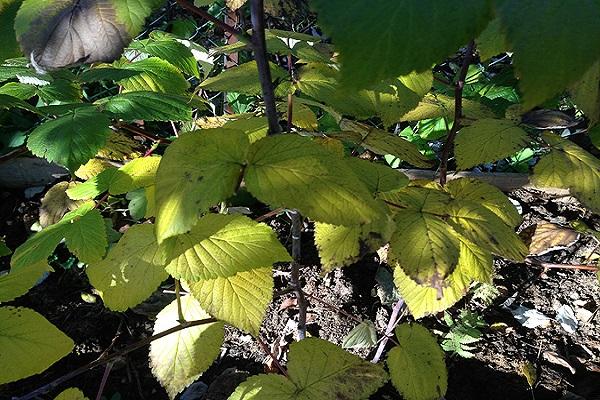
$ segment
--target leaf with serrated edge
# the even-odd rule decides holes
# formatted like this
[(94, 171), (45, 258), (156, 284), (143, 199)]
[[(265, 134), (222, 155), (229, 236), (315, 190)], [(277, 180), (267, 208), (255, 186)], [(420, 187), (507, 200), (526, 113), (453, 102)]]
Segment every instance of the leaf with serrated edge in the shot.
[(63, 181), (58, 183), (50, 188), (42, 198), (39, 213), (39, 222), (43, 229), (44, 228), (60, 221), (67, 212), (75, 210), (82, 205), (82, 201), (75, 201), (69, 198), (66, 192), (66, 190), (75, 186), (75, 183), (67, 182)]
[[(102, 217), (98, 221), (99, 211), (94, 209), (94, 202), (86, 202), (79, 208), (66, 214), (58, 223), (50, 226), (35, 234), (24, 243), (16, 249), (11, 259), (11, 267), (16, 270), (42, 261), (46, 261), (63, 238), (68, 238), (67, 247), (73, 252), (83, 258), (83, 262), (101, 259), (105, 252), (107, 244), (106, 234)], [(84, 231), (89, 233), (91, 240), (74, 237)]]
[(179, 235), (169, 241), (172, 248), (170, 256), (170, 261), (166, 269), (173, 277), (193, 282), (209, 279), (230, 277), (238, 273), (278, 262), (291, 261), (291, 257), (277, 239), (275, 232), (268, 226), (262, 223), (257, 223), (246, 216), (236, 215), (208, 214), (198, 220), (196, 224), (189, 233)]
[(158, 246), (154, 233), (154, 225), (146, 224), (132, 226), (127, 230), (116, 245), (109, 252), (106, 258), (100, 262), (89, 265), (87, 269), (87, 274), (91, 284), (97, 289), (105, 304), (110, 309), (116, 311), (124, 311), (137, 305), (149, 297), (168, 276), (164, 268), (167, 250)]
[(412, 1), (382, 0), (372, 3), (362, 1), (330, 0), (313, 0), (313, 4), (318, 14), (319, 24), (332, 39), (339, 51), (342, 65), (342, 75), (345, 83), (352, 87), (365, 86), (386, 79), (416, 71), (423, 71), (440, 62), (477, 36), (486, 26), (492, 15), (491, 0), (470, 0), (461, 2), (461, 6), (457, 8), (453, 3), (433, 0)]
[[(454, 99), (448, 96), (441, 94), (427, 94), (415, 109), (410, 111), (401, 118), (401, 121), (419, 121), (425, 119), (430, 119), (444, 117), (450, 120), (454, 120)], [(464, 116), (460, 123), (467, 125), (474, 120), (489, 118), (494, 118), (494, 113), (480, 102), (468, 99), (462, 99), (462, 107)]]
[(182, 72), (200, 78), (198, 64), (191, 50), (185, 45), (181, 43), (174, 37), (169, 36), (161, 32), (156, 31), (151, 33), (149, 39), (137, 40), (131, 43), (128, 48), (167, 60)]
[(589, 127), (596, 125), (600, 120), (600, 62), (596, 62), (581, 78), (581, 79), (572, 86), (569, 91), (573, 100), (578, 108), (582, 110), (589, 120)]
[(484, 163), (498, 160), (512, 155), (529, 144), (528, 136), (526, 132), (512, 121), (508, 120), (490, 119), (483, 119), (475, 122), (469, 126), (462, 128), (455, 140), (455, 153), (458, 169), (464, 170)]
[(148, 91), (132, 91), (103, 99), (96, 102), (102, 109), (111, 113), (114, 118), (130, 122), (137, 120), (154, 121), (188, 121), (192, 119), (192, 110), (186, 97)]
[[(516, 71), (520, 79), (520, 86), (523, 92), (524, 109), (529, 109), (559, 93), (582, 76), (597, 60), (600, 47), (600, 2), (594, 1), (566, 0), (548, 3), (535, 1), (507, 0), (498, 5), (497, 10), (504, 31), (514, 53), (513, 58)], [(564, 22), (568, 15), (568, 23)], [(554, 40), (547, 40), (550, 36)]]
[(542, 138), (551, 145), (550, 153), (542, 157), (534, 168), (534, 173), (532, 177), (532, 182), (541, 187), (554, 187), (569, 188), (570, 192), (585, 205), (595, 212), (600, 212), (600, 161), (595, 157), (575, 144), (554, 134), (545, 133)]
[(436, 338), (425, 328), (418, 324), (400, 324), (395, 331), (398, 345), (391, 349), (388, 355), (387, 362), (390, 373), (391, 380), (394, 386), (406, 400), (437, 400), (446, 394), (448, 377), (444, 357), (444, 353), (437, 342)]
[(271, 267), (257, 268), (227, 277), (203, 280), (188, 284), (191, 293), (199, 302), (203, 308), (213, 316), (253, 335), (257, 336), (268, 307), (272, 300), (273, 294), (273, 276)]
[[(218, 75), (209, 78), (203, 81), (199, 86), (205, 90), (218, 91), (231, 91), (251, 95), (257, 95), (261, 94), (261, 89), (260, 82), (258, 78), (258, 68), (255, 61), (251, 61), (231, 68), (224, 71)], [(271, 77), (274, 81), (288, 78), (288, 73), (276, 64), (270, 63)]]
[(485, 248), (498, 255), (516, 261), (523, 261), (529, 251), (513, 230), (513, 228), (507, 225), (495, 214), (480, 204), (469, 200), (456, 200), (446, 208), (446, 215), (449, 216), (448, 223), (460, 234), (474, 243)]
[(57, 163), (66, 167), (73, 172), (91, 158), (105, 145), (110, 132), (109, 125), (110, 121), (107, 116), (90, 107), (83, 107), (74, 110), (67, 114), (56, 119), (45, 122), (32, 131), (27, 142), (27, 147), (34, 155), (45, 158), (49, 161)]
[(459, 260), (456, 268), (443, 282), (441, 291), (435, 288), (418, 284), (406, 275), (399, 265), (394, 270), (394, 282), (412, 315), (416, 319), (448, 309), (461, 299), (467, 292), (471, 283), (475, 280), (480, 282), (491, 283), (493, 272), (493, 261), (491, 253), (461, 238)]
[[(153, 341), (150, 347), (150, 364), (153, 374), (165, 389), (171, 399), (196, 380), (203, 372), (207, 370), (219, 355), (224, 336), (224, 326), (222, 322), (214, 322), (184, 329)], [(157, 334), (179, 325), (177, 301), (175, 299), (157, 315), (153, 333)], [(200, 306), (198, 302), (191, 296), (183, 296), (181, 300), (181, 306), (184, 318), (188, 321), (203, 320), (211, 317)]]
[(504, 221), (504, 223), (512, 227), (516, 227), (521, 221), (521, 217), (517, 210), (505, 194), (496, 187), (473, 178), (460, 178), (448, 182), (445, 188), (455, 199), (469, 200), (478, 203), (492, 212)]
[(169, 237), (189, 231), (197, 221), (200, 214), (234, 194), (240, 184), (243, 167), (246, 161), (249, 142), (246, 134), (240, 131), (217, 128), (183, 134), (168, 147), (159, 166), (156, 177), (156, 230), (159, 243)]
[(315, 225), (315, 243), (317, 247), (323, 269), (326, 273), (337, 267), (349, 265), (358, 260), (360, 249), (361, 227), (357, 226), (345, 227), (316, 222)]
[(45, 273), (53, 271), (49, 266), (45, 260), (16, 270), (0, 276), (0, 303), (7, 302), (27, 293), (44, 275)]
[(8, 383), (40, 373), (71, 352), (74, 346), (73, 341), (41, 315), (31, 309), (20, 307), (0, 307), (0, 314), (0, 356), (0, 384)]
[(178, 69), (166, 61), (156, 57), (150, 57), (146, 59), (127, 64), (123, 64), (118, 67), (126, 73), (130, 72), (135, 75), (117, 81), (117, 84), (122, 86), (124, 92), (152, 91), (154, 92), (169, 93), (175, 95), (180, 95), (189, 88), (189, 84), (185, 78)]
[(245, 177), (246, 187), (258, 199), (273, 206), (296, 208), (303, 214), (317, 221), (343, 225), (353, 225), (370, 222), (380, 216), (383, 211), (380, 204), (373, 199), (367, 189), (348, 169), (335, 154), (328, 151), (325, 147), (313, 142), (309, 138), (293, 135), (276, 135), (262, 139), (252, 145)]
[(289, 400), (337, 400), (341, 399), (354, 400), (359, 400), (367, 398), (386, 382), (388, 378), (386, 373), (382, 367), (368, 362), (345, 351), (332, 343), (316, 338), (308, 338), (298, 342), (292, 343), (290, 347), (288, 371), (289, 378), (274, 374), (253, 376), (238, 386), (234, 393), (230, 396), (228, 400), (259, 400), (266, 399)]

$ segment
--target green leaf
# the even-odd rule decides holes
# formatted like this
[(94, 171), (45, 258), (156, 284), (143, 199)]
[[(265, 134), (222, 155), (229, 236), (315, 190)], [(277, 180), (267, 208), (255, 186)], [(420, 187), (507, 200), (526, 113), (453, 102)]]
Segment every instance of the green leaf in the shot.
[[(454, 116), (454, 99), (448, 96), (441, 94), (427, 94), (416, 108), (404, 115), (400, 121), (419, 121), (425, 119), (430, 119), (444, 117), (453, 120)], [(460, 122), (467, 125), (470, 121), (495, 117), (494, 113), (480, 102), (467, 99), (462, 99), (464, 119)]]
[(74, 200), (83, 199), (91, 199), (107, 191), (113, 195), (118, 195), (142, 188), (154, 185), (155, 181), (155, 176), (161, 159), (160, 155), (133, 159), (120, 168), (108, 168), (85, 182), (68, 189), (66, 192), (69, 197)]
[(445, 395), (447, 388), (447, 371), (444, 359), (444, 353), (438, 344), (434, 336), (425, 328), (418, 324), (402, 324), (397, 327), (395, 332), (399, 344), (391, 349), (388, 355), (387, 361), (392, 383), (405, 400), (437, 400)]
[(358, 400), (367, 398), (386, 382), (388, 378), (384, 370), (381, 366), (367, 362), (356, 356), (346, 352), (339, 347), (322, 339), (314, 338), (308, 338), (299, 342), (291, 343), (290, 348), (288, 370), (289, 378), (274, 374), (253, 376), (238, 386), (234, 393), (230, 396), (229, 400), (257, 400), (264, 399), (293, 400), (336, 400), (341, 399)]
[(510, 46), (507, 42), (506, 37), (502, 29), (500, 18), (495, 18), (490, 22), (476, 40), (476, 47), (479, 53), (481, 61), (486, 61), (493, 57), (509, 50)]
[[(202, 373), (208, 369), (220, 353), (224, 337), (224, 326), (222, 322), (214, 322), (184, 329), (153, 341), (150, 347), (150, 364), (153, 374), (165, 389), (171, 399), (196, 380)], [(179, 325), (177, 301), (175, 299), (157, 315), (153, 333), (158, 334)], [(191, 296), (185, 296), (180, 299), (184, 318), (188, 321), (204, 320), (211, 317), (200, 306), (198, 302)]]
[[(514, 64), (520, 79), (520, 87), (523, 92), (523, 104), (525, 109), (530, 109), (557, 94), (579, 79), (598, 60), (600, 48), (600, 2), (593, 0), (568, 0), (548, 3), (531, 0), (508, 0), (501, 3), (497, 8), (504, 30), (514, 52)], [(568, 23), (564, 22), (568, 17)]]
[(1, 307), (0, 312), (0, 347), (2, 351), (0, 355), (0, 384), (8, 383), (40, 373), (71, 352), (74, 346), (74, 342), (42, 316), (31, 309), (20, 307)]
[(76, 388), (68, 388), (59, 394), (54, 400), (88, 400), (88, 398), (84, 395), (82, 391)]
[(499, 217), (507, 225), (514, 228), (521, 222), (521, 217), (515, 207), (504, 193), (494, 186), (472, 178), (462, 178), (449, 181), (445, 188), (454, 198), (462, 200), (467, 200), (475, 202), (491, 211)]
[(8, 256), (8, 255), (12, 254), (12, 250), (7, 246), (4, 240), (0, 239), (0, 257)]
[(198, 132), (184, 133), (168, 147), (159, 166), (156, 178), (156, 230), (159, 243), (169, 237), (189, 231), (196, 222), (199, 216), (211, 207), (233, 195), (239, 186), (248, 150), (248, 136), (240, 131), (224, 129), (209, 129)]
[(37, 93), (36, 87), (28, 84), (24, 84), (19, 82), (10, 82), (0, 87), (0, 94), (11, 96), (23, 100), (27, 100), (36, 95)]
[(23, 268), (19, 268), (8, 273), (0, 276), (0, 303), (7, 302), (27, 293), (46, 273), (52, 271), (45, 260)]
[(455, 140), (455, 155), (458, 168), (462, 170), (468, 169), (477, 165), (501, 159), (512, 155), (529, 144), (529, 139), (527, 133), (512, 121), (504, 119), (484, 119), (474, 122), (472, 125), (462, 128)]
[(431, 89), (433, 78), (430, 70), (418, 74), (414, 73), (396, 78), (383, 81), (371, 86), (367, 89), (358, 90), (340, 87), (339, 82), (339, 72), (334, 68), (324, 64), (313, 63), (303, 67), (299, 72), (299, 78), (296, 84), (299, 90), (311, 97), (332, 107), (340, 113), (367, 120), (375, 115), (380, 117), (387, 126), (399, 121), (402, 116), (417, 106), (425, 94)]
[(137, 120), (154, 121), (188, 121), (192, 119), (192, 111), (187, 99), (182, 96), (177, 96), (154, 92), (143, 91), (139, 92), (129, 92), (103, 99), (97, 102), (103, 110), (110, 112), (114, 118), (123, 120), (130, 122)]
[[(16, 249), (11, 260), (11, 267), (15, 270), (33, 265), (46, 260), (53, 252), (56, 247), (64, 237), (68, 248), (84, 262), (88, 263), (98, 261), (104, 256), (107, 245), (106, 233), (101, 215), (98, 210), (94, 210), (94, 202), (87, 202), (77, 209), (68, 213), (56, 224), (49, 226), (31, 237), (22, 245)], [(77, 237), (84, 234), (86, 237)]]
[(600, 185), (600, 161), (595, 157), (570, 141), (553, 134), (548, 133), (543, 135), (544, 140), (551, 146), (548, 154), (542, 157), (534, 168), (533, 183), (541, 187), (555, 187), (566, 188), (586, 206), (595, 212), (600, 212), (600, 199), (598, 192)]
[(146, 19), (153, 11), (164, 3), (164, 0), (110, 0), (115, 10), (116, 21), (125, 26), (131, 37), (135, 37), (143, 29)]
[(346, 349), (353, 348), (368, 348), (373, 346), (377, 344), (377, 334), (376, 329), (372, 321), (366, 320), (359, 324), (354, 328), (345, 336), (342, 344), (342, 348)]
[[(262, 93), (259, 79), (258, 78), (258, 67), (254, 60), (226, 70), (215, 76), (205, 80), (198, 86), (206, 90), (228, 92), (234, 92), (252, 95), (259, 95)], [(271, 77), (274, 82), (287, 79), (289, 73), (275, 64), (270, 63)]]
[(315, 243), (319, 252), (319, 256), (323, 270), (327, 272), (337, 267), (349, 265), (358, 260), (360, 253), (360, 240), (362, 236), (362, 230), (360, 226), (350, 226), (350, 227), (320, 223), (315, 223)]
[(577, 106), (589, 119), (589, 127), (593, 126), (600, 121), (600, 62), (596, 62), (581, 78), (581, 79), (572, 86), (570, 90), (571, 97)]
[(247, 271), (260, 267), (269, 266), (276, 262), (291, 261), (291, 257), (280, 243), (271, 228), (264, 224), (258, 223), (244, 216), (237, 215), (207, 214), (198, 220), (189, 233), (179, 235), (172, 239), (171, 244), (173, 248), (166, 270), (175, 278), (194, 282), (202, 280), (229, 277), (241, 272)]
[(343, 127), (352, 131), (351, 133), (346, 131), (340, 132), (328, 133), (329, 136), (336, 138), (350, 141), (381, 155), (391, 154), (404, 160), (413, 165), (425, 168), (431, 167), (433, 162), (425, 157), (419, 150), (416, 145), (401, 137), (375, 128), (366, 128), (364, 125), (351, 122), (345, 122)]
[(349, 158), (347, 161), (354, 173), (367, 187), (373, 194), (376, 194), (400, 189), (408, 185), (409, 180), (408, 177), (403, 173), (383, 164), (372, 162), (358, 158)]
[(189, 84), (178, 69), (168, 62), (156, 57), (149, 57), (149, 58), (131, 63), (117, 64), (118, 68), (125, 71), (135, 73), (135, 75), (117, 81), (117, 84), (121, 85), (125, 92), (151, 91), (176, 95), (180, 95), (189, 88)]
[(106, 259), (88, 266), (87, 273), (90, 283), (97, 289), (106, 306), (113, 311), (124, 311), (137, 305), (149, 297), (168, 276), (164, 268), (167, 261), (168, 250), (163, 247), (159, 247), (155, 238), (153, 225), (147, 224), (133, 226), (126, 231), (119, 241), (109, 252)]
[(381, 214), (381, 205), (374, 201), (366, 187), (358, 179), (354, 177), (342, 160), (322, 146), (304, 137), (293, 135), (276, 135), (262, 139), (251, 146), (248, 164), (244, 178), (249, 191), (260, 200), (273, 206), (298, 209), (302, 214), (321, 222), (343, 225), (353, 225), (371, 222)]
[(199, 302), (203, 308), (213, 316), (253, 335), (258, 336), (260, 327), (265, 316), (267, 309), (273, 298), (273, 275), (271, 266), (261, 268), (255, 268), (248, 271), (240, 272), (232, 276), (203, 280), (196, 282), (188, 283), (191, 293)]
[(45, 158), (51, 162), (55, 162), (66, 167), (73, 172), (96, 154), (106, 143), (110, 131), (109, 126), (110, 122), (107, 116), (90, 107), (75, 109), (63, 116), (56, 119), (45, 122), (32, 131), (28, 140), (27, 145), (34, 155)]
[(172, 37), (162, 32), (152, 32), (149, 39), (139, 40), (133, 41), (128, 48), (157, 57), (170, 62), (182, 72), (199, 78), (200, 76), (197, 62), (189, 48)]
[(414, 1), (408, 0), (379, 0), (373, 3), (360, 1), (350, 2), (343, 0), (313, 0), (312, 3), (318, 14), (319, 24), (332, 39), (340, 53), (343, 82), (349, 86), (365, 86), (383, 80), (410, 73), (414, 71), (421, 72), (440, 62), (476, 37), (486, 26), (492, 15), (491, 2), (486, 0), (464, 0), (459, 8), (450, 2), (435, 0)]
[(408, 275), (418, 283), (425, 284), (439, 288), (442, 282), (455, 268), (458, 262), (460, 243), (454, 230), (444, 220), (431, 214), (419, 212), (414, 210), (402, 210), (397, 212), (394, 218), (396, 222), (396, 230), (390, 241), (390, 261), (396, 262)]
[(14, 29), (14, 20), (18, 10), (23, 0), (0, 0), (0, 35), (3, 39), (3, 44), (0, 48), (0, 62), (8, 58), (18, 57), (20, 54), (19, 46), (16, 39), (16, 35)]

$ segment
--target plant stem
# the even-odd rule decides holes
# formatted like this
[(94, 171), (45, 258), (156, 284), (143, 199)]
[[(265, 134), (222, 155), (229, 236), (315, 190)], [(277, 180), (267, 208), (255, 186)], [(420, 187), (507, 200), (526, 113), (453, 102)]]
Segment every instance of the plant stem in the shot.
[(216, 18), (204, 10), (193, 5), (186, 0), (175, 0), (182, 8), (187, 10), (199, 17), (214, 24), (222, 30), (231, 34), (238, 38), (239, 41), (249, 44), (250, 42), (249, 38), (242, 32), (239, 31), (234, 27)]
[(107, 362), (105, 369), (100, 385), (99, 389), (96, 396), (95, 400), (100, 400), (104, 391), (106, 384), (112, 368), (113, 364), (114, 363), (110, 362), (108, 364)]
[(476, 42), (472, 41), (467, 45), (465, 56), (455, 84), (454, 97), (455, 102), (454, 113), (454, 122), (443, 148), (441, 157), (440, 168), (440, 176), (439, 180), (441, 185), (445, 185), (447, 178), (447, 172), (449, 155), (453, 147), (456, 136), (461, 128), (462, 109), (462, 97), (464, 85), (469, 66), (473, 58), (473, 54)]
[(378, 363), (380, 360), (386, 345), (391, 336), (393, 336), (394, 329), (397, 324), (399, 320), (399, 316), (400, 312), (404, 309), (405, 305), (403, 299), (399, 299), (394, 306), (393, 310), (387, 325), (385, 335), (380, 342), (375, 355), (373, 359), (372, 358), (372, 363)]
[(281, 132), (281, 128), (275, 102), (275, 98), (270, 68), (267, 56), (265, 33), (265, 26), (263, 0), (250, 0), (251, 16), (253, 30), (252, 41), (252, 45), (254, 52), (254, 56), (257, 64), (260, 83), (261, 83), (262, 93), (265, 105), (269, 128), (269, 134), (273, 135)]
[(304, 339), (306, 334), (306, 323), (307, 303), (301, 286), (300, 279), (301, 240), (301, 234), (303, 221), (301, 215), (297, 210), (289, 211), (292, 222), (291, 235), (292, 233), (292, 256), (293, 260), (291, 264), (291, 279), (297, 299), (299, 313), (298, 314), (298, 326), (297, 339), (300, 340)]
[(265, 354), (266, 354), (272, 359), (275, 366), (281, 373), (287, 377), (289, 375), (288, 374), (285, 368), (283, 368), (279, 361), (274, 353), (270, 351), (269, 347), (267, 345), (260, 337), (256, 337), (256, 340), (259, 345)]
[(184, 323), (185, 321), (184, 315), (182, 310), (181, 297), (181, 292), (180, 294), (181, 287), (180, 282), (177, 278), (175, 281), (175, 290), (176, 298), (178, 313), (178, 322), (180, 323)]
[(188, 321), (179, 325), (137, 342), (129, 346), (124, 349), (109, 356), (101, 357), (75, 370), (68, 373), (22, 397), (16, 397), (12, 400), (32, 400), (54, 389), (63, 383), (68, 381), (92, 369), (110, 362), (122, 357), (136, 350), (146, 346), (154, 341), (169, 335), (191, 327), (217, 322), (215, 318), (201, 319), (203, 320)]

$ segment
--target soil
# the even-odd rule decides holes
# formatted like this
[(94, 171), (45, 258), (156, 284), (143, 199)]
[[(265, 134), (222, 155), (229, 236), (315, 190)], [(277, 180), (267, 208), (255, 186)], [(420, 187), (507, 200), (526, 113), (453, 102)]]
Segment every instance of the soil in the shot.
[[(456, 317), (461, 309), (468, 309), (481, 315), (488, 324), (482, 331), (482, 339), (475, 344), (474, 356), (469, 358), (446, 354), (449, 373), (447, 400), (496, 399), (600, 399), (600, 339), (598, 310), (600, 303), (597, 277), (592, 271), (544, 269), (496, 259), (496, 281), (500, 294), (487, 308), (469, 294), (449, 312)], [(92, 290), (83, 269), (74, 266), (68, 269), (58, 267), (47, 279), (13, 304), (32, 308), (42, 314), (77, 343), (75, 351), (39, 375), (0, 387), (0, 400), (22, 396), (94, 360), (105, 351), (116, 352), (152, 334), (153, 316), (172, 299), (172, 295), (160, 292), (140, 307), (123, 313), (114, 313), (106, 310), (99, 299), (92, 303), (82, 300), (82, 294), (91, 294)], [(308, 328), (309, 334), (340, 344), (358, 320), (371, 319), (380, 332), (384, 331), (391, 311), (390, 306), (382, 304), (376, 292), (376, 272), (381, 268), (376, 255), (370, 254), (352, 266), (322, 276), (312, 238), (311, 226), (307, 225), (303, 237), (302, 282), (309, 299)], [(103, 376), (108, 375), (102, 398), (109, 400), (130, 399), (167, 399), (166, 394), (151, 374), (148, 365), (148, 349), (144, 348), (133, 352), (111, 365), (90, 370), (38, 397), (49, 400), (68, 387), (77, 386), (90, 398), (96, 398)], [(219, 358), (194, 386), (196, 395), (187, 391), (185, 399), (226, 399), (236, 386), (248, 376), (273, 369), (261, 347), (252, 337), (232, 328), (227, 328), (226, 339)], [(521, 229), (542, 220), (564, 224), (579, 219), (596, 228), (600, 227), (598, 216), (591, 215), (570, 198), (551, 199), (542, 193), (521, 190), (510, 194), (523, 208), (524, 221)], [(39, 198), (27, 200), (18, 192), (0, 192), (0, 236), (5, 236), (13, 249), (27, 238), (29, 227), (36, 221)], [(284, 294), (276, 297), (269, 310), (261, 332), (261, 340), (285, 361), (285, 350), (295, 335), (297, 314), (292, 294)], [(593, 313), (589, 322), (580, 324), (574, 333), (569, 333), (554, 321), (549, 326), (530, 329), (521, 325), (503, 305), (509, 298), (516, 305), (533, 308), (550, 317), (555, 317), (557, 307), (564, 304), (585, 309)], [(595, 240), (583, 236), (568, 249), (550, 253), (540, 258), (553, 263), (582, 264), (594, 250)], [(270, 221), (285, 243), (289, 244), (289, 225), (284, 215)], [(532, 390), (519, 370), (525, 361), (536, 367), (537, 379)], [(290, 271), (284, 266), (275, 268), (276, 293), (287, 286)], [(440, 314), (419, 320), (430, 329), (448, 332)], [(370, 398), (375, 399), (401, 399), (389, 383)], [(575, 374), (565, 367), (547, 360), (543, 355), (549, 351), (560, 355), (574, 367)], [(372, 360), (375, 347), (352, 352)], [(7, 268), (8, 257), (3, 257), (0, 269)], [(162, 289), (170, 288), (168, 281)]]

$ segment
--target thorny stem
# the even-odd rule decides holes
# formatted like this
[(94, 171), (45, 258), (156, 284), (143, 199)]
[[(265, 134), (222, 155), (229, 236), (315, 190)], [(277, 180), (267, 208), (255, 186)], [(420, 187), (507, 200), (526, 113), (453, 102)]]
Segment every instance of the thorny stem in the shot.
[(465, 56), (455, 84), (454, 98), (455, 102), (454, 113), (454, 122), (442, 150), (440, 166), (440, 175), (439, 179), (441, 186), (445, 185), (447, 178), (448, 159), (451, 151), (454, 145), (454, 141), (458, 132), (461, 128), (461, 121), (463, 109), (462, 104), (462, 97), (465, 81), (469, 66), (473, 58), (473, 54), (476, 42), (472, 41), (467, 45)]
[[(293, 96), (292, 92), (288, 93), (287, 112), (287, 132), (291, 132), (293, 124)], [(294, 74), (292, 60), (292, 54), (287, 54), (287, 60), (288, 72), (291, 80), (294, 82)]]
[(374, 363), (378, 363), (382, 355), (386, 345), (388, 341), (393, 334), (394, 329), (398, 322), (400, 313), (404, 308), (405, 306), (403, 299), (399, 299), (394, 306), (394, 307), (386, 328), (385, 335), (380, 342), (375, 355), (371, 362)]
[(109, 356), (101, 357), (77, 369), (70, 372), (22, 397), (13, 397), (13, 400), (32, 400), (54, 389), (63, 383), (68, 381), (92, 369), (118, 359), (136, 350), (146, 346), (154, 341), (169, 335), (191, 327), (217, 322), (215, 318), (201, 319), (203, 320), (188, 321), (179, 325), (157, 334), (137, 342), (129, 346), (124, 349)]
[(185, 319), (183, 314), (181, 300), (181, 292), (180, 294), (181, 287), (180, 282), (177, 278), (175, 281), (175, 292), (177, 305), (178, 315), (178, 322), (180, 323), (184, 323)]
[(260, 83), (261, 83), (262, 93), (265, 105), (269, 128), (269, 134), (273, 135), (281, 132), (281, 128), (279, 124), (279, 117), (276, 109), (275, 98), (270, 68), (267, 56), (265, 34), (265, 26), (263, 0), (250, 0), (252, 27), (253, 27), (252, 44), (255, 59), (257, 64)]
[(292, 256), (293, 260), (291, 264), (291, 279), (297, 299), (299, 313), (298, 314), (298, 326), (297, 339), (300, 340), (304, 339), (306, 334), (306, 323), (307, 303), (300, 282), (300, 270), (301, 248), (301, 234), (303, 221), (301, 215), (297, 210), (289, 211), (292, 222), (291, 235), (292, 233)]
[(193, 5), (186, 0), (175, 0), (182, 8), (187, 10), (199, 17), (207, 21), (211, 22), (224, 31), (230, 33), (239, 39), (238, 40), (244, 43), (249, 43), (250, 41), (244, 33), (239, 31), (234, 27), (216, 18), (210, 14), (206, 11), (200, 8)]

